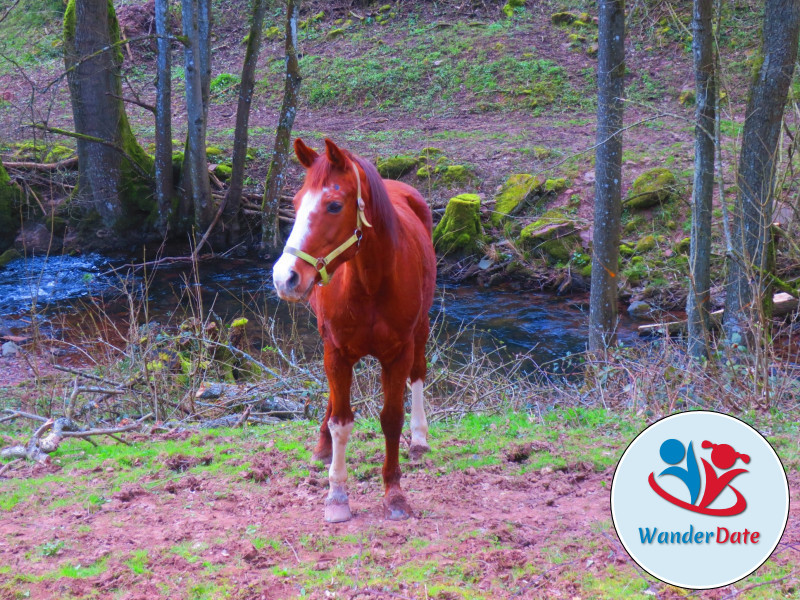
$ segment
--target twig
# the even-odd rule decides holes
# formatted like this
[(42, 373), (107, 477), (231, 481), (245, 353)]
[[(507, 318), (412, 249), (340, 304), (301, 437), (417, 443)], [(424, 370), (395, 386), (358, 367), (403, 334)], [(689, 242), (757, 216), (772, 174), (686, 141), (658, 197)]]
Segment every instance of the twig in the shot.
[(288, 539), (284, 538), (284, 540), (285, 544), (289, 547), (294, 555), (296, 560), (298, 564), (302, 564), (301, 560), (300, 560), (298, 555), (293, 546), (288, 540)]
[(11, 467), (23, 459), (20, 458), (16, 458), (0, 468), (0, 476), (5, 476), (6, 471), (10, 470)]
[(46, 171), (51, 171), (58, 170), (79, 165), (78, 164), (78, 157), (77, 156), (54, 163), (41, 163), (26, 161), (17, 162), (13, 161), (7, 161), (3, 163), (4, 167), (15, 169), (28, 169)]

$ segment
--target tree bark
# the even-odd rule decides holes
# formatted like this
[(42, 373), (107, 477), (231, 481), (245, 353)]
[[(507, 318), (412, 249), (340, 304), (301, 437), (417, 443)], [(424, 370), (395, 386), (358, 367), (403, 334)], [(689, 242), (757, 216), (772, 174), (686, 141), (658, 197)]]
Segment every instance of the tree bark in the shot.
[[(78, 138), (79, 175), (78, 194), (89, 201), (107, 227), (125, 231), (134, 221), (139, 226), (153, 215), (156, 206), (152, 203), (151, 182), (140, 173), (152, 173), (152, 162), (133, 137), (122, 100), (120, 69), (123, 59), (119, 41), (119, 28), (111, 0), (69, 0), (64, 19), (64, 55), (76, 133), (86, 138)], [(103, 139), (106, 143), (94, 142), (90, 138)]]
[(594, 213), (589, 332), (589, 350), (593, 352), (603, 352), (617, 340), (615, 332), (617, 317), (620, 225), (621, 205), (623, 102), (625, 69), (624, 56), (625, 17), (624, 0), (599, 0), (598, 79), (598, 146), (596, 152), (596, 195)]
[(186, 101), (188, 122), (187, 139), (187, 150), (184, 160), (184, 168), (190, 185), (193, 208), (194, 224), (197, 231), (204, 231), (212, 221), (214, 214), (208, 173), (206, 149), (206, 111), (203, 100), (202, 66), (200, 62), (201, 46), (208, 41), (200, 39), (199, 21), (201, 9), (198, 0), (182, 0), (183, 35), (186, 39), (185, 52)]
[(224, 218), (225, 227), (228, 233), (228, 243), (236, 243), (240, 234), (239, 213), (248, 143), (248, 125), (255, 81), (255, 74), (261, 43), (264, 16), (266, 11), (266, 0), (253, 0), (252, 19), (242, 71), (237, 112), (232, 161), (232, 172), (225, 201)]
[(699, 358), (707, 355), (709, 323), (711, 234), (711, 224), (715, 161), (715, 145), (714, 140), (716, 85), (714, 63), (713, 32), (712, 22), (713, 10), (712, 0), (694, 0), (693, 13), (693, 50), (696, 92), (695, 129), (695, 154), (689, 270), (690, 274), (687, 302), (688, 334), (688, 349), (691, 355)]
[(287, 0), (286, 40), (285, 45), (286, 74), (284, 94), (276, 135), (273, 153), (266, 180), (263, 206), (261, 251), (280, 248), (280, 233), (278, 213), (280, 197), (285, 181), (285, 174), (290, 154), (290, 137), (297, 110), (297, 96), (302, 80), (299, 70), (297, 51), (297, 32), (300, 0)]
[(800, 2), (796, 0), (766, 0), (761, 54), (757, 57), (750, 89), (738, 168), (736, 205), (733, 212), (732, 235), (732, 256), (729, 261), (723, 326), (727, 340), (750, 344), (753, 339), (753, 327), (760, 319), (763, 300), (770, 297), (770, 280), (767, 250), (773, 213), (773, 191), (777, 161), (776, 152), (784, 110), (797, 56), (800, 27)]
[(169, 25), (169, 0), (155, 0), (155, 24), (158, 37), (157, 44), (158, 51), (157, 64), (157, 83), (155, 145), (155, 177), (158, 212), (157, 229), (165, 237), (170, 223), (173, 192), (171, 106), (171, 45)]

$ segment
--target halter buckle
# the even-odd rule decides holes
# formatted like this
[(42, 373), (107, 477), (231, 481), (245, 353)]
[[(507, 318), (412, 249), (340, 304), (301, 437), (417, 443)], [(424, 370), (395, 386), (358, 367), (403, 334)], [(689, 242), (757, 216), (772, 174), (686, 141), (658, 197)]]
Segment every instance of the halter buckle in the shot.
[(320, 257), (316, 259), (315, 268), (316, 268), (318, 272), (325, 268), (327, 266), (328, 262), (326, 257)]

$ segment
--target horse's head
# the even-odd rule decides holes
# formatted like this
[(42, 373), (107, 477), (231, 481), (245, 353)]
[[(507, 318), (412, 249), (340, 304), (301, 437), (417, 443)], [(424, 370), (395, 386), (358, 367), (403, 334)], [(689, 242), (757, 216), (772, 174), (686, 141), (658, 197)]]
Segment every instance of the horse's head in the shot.
[(330, 140), (325, 139), (326, 151), (321, 156), (298, 139), (293, 143), (297, 157), (306, 170), (306, 178), (303, 186), (294, 197), (295, 222), (283, 253), (273, 268), (273, 282), (280, 298), (291, 301), (301, 301), (308, 297), (315, 283), (326, 284), (336, 269), (358, 252), (362, 227), (369, 226), (364, 213), (364, 202), (361, 198), (362, 185), (361, 173), (354, 157), (342, 150)]

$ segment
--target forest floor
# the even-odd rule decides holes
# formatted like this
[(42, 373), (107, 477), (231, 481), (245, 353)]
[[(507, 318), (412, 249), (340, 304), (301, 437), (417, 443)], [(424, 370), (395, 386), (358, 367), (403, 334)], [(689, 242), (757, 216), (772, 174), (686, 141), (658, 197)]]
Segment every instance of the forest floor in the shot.
[[(323, 501), (328, 487), (325, 468), (309, 462), (317, 425), (306, 421), (285, 422), (281, 425), (129, 436), (130, 446), (108, 442), (95, 447), (76, 439), (62, 444), (49, 465), (15, 467), (12, 479), (2, 480), (0, 503), (0, 595), (2, 599), (33, 598), (204, 599), (355, 598), (454, 599), (485, 598), (685, 598), (688, 592), (659, 582), (636, 567), (619, 544), (609, 514), (609, 492), (614, 466), (625, 446), (645, 423), (640, 416), (572, 408), (545, 414), (508, 413), (435, 423), (430, 431), (433, 451), (418, 462), (410, 462), (402, 449), (403, 486), (416, 514), (403, 523), (383, 520), (381, 504), (382, 435), (375, 420), (359, 420), (348, 451), (350, 501), (355, 518), (339, 525), (323, 521)], [(709, 599), (798, 597), (797, 565), (800, 540), (800, 480), (796, 422), (789, 418), (760, 425), (782, 456), (789, 475), (792, 504), (789, 525), (775, 554), (751, 576), (732, 586), (690, 595)], [(20, 433), (4, 425), (4, 435)]]

